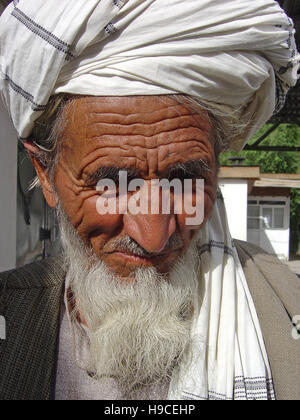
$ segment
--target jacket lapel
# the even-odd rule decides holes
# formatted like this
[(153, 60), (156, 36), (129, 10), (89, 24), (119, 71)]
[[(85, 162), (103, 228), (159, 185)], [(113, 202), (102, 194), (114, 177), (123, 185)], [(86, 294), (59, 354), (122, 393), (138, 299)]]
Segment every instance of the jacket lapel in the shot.
[(240, 241), (235, 241), (237, 248), (240, 260), (244, 270), (260, 323), (268, 355), (272, 373), (276, 396), (278, 400), (300, 400), (300, 388), (299, 384), (300, 370), (300, 344), (299, 340), (295, 340), (292, 335), (293, 327), (292, 318), (299, 313), (300, 301), (300, 283), (298, 278), (283, 264), (278, 259), (273, 257), (254, 245)]
[(4, 274), (0, 274), (0, 314), (6, 319), (6, 339), (0, 341), (0, 399), (7, 400), (48, 400), (52, 398), (54, 387), (56, 351), (59, 326), (60, 307), (63, 291), (65, 274), (62, 259), (56, 258), (38, 262)]

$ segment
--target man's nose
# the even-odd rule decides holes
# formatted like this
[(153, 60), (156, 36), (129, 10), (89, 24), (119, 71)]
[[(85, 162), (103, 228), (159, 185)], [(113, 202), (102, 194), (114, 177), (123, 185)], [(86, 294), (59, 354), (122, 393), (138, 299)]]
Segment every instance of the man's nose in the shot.
[(159, 253), (164, 250), (170, 238), (176, 230), (176, 220), (174, 214), (140, 214), (136, 215), (126, 214), (124, 217), (124, 226), (125, 232), (149, 253)]

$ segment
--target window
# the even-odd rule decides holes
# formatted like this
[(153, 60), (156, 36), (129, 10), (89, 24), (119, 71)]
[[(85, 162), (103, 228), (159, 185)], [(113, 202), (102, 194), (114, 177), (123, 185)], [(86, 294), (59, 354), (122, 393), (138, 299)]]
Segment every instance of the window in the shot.
[(282, 201), (259, 201), (259, 204), (261, 205), (274, 206), (272, 205), (281, 206), (285, 206), (286, 203)]
[(276, 229), (285, 227), (284, 226), (284, 208), (274, 208), (274, 228)]
[(247, 221), (249, 230), (262, 229), (284, 229), (285, 225), (285, 202), (281, 201), (259, 201), (250, 200), (248, 203), (248, 217)]
[(266, 229), (271, 229), (273, 225), (273, 210), (274, 209), (270, 208), (263, 207), (262, 210), (263, 224), (263, 228)]
[(284, 227), (284, 208), (282, 207), (262, 207), (263, 224), (263, 228), (266, 229), (283, 229)]
[(248, 207), (248, 229), (259, 229), (260, 227), (260, 207), (256, 205), (257, 206), (253, 206), (251, 205), (249, 206)]

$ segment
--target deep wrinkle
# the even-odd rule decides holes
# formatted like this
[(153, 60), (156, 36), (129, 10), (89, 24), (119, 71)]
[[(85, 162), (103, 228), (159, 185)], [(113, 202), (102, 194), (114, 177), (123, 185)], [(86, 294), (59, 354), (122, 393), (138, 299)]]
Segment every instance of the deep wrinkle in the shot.
[[(59, 161), (54, 177), (55, 190), (66, 213), (81, 238), (99, 259), (103, 260), (112, 271), (126, 280), (139, 265), (145, 264), (147, 260), (116, 252), (111, 252), (111, 242), (129, 236), (147, 252), (157, 254), (157, 258), (149, 259), (146, 264), (153, 264), (160, 273), (167, 273), (181, 254), (186, 251), (193, 237), (207, 221), (215, 204), (217, 183), (217, 165), (214, 151), (213, 128), (206, 112), (197, 114), (186, 105), (180, 104), (170, 97), (151, 97), (79, 98), (66, 104), (63, 116), (67, 120)], [(185, 174), (187, 178), (205, 178), (204, 201), (205, 220), (201, 226), (187, 226), (184, 220), (192, 215), (181, 214), (135, 215), (130, 214), (102, 215), (97, 214), (96, 204), (100, 193), (94, 188), (100, 174), (107, 168), (114, 168), (116, 174), (119, 169), (127, 169), (131, 175), (149, 182), (154, 179), (170, 178), (172, 172), (179, 170), (178, 175), (183, 176), (183, 168), (196, 161), (203, 162), (202, 169)], [(178, 234), (182, 240), (183, 249), (173, 252), (165, 248), (174, 234)], [(108, 127), (110, 135), (106, 134)]]

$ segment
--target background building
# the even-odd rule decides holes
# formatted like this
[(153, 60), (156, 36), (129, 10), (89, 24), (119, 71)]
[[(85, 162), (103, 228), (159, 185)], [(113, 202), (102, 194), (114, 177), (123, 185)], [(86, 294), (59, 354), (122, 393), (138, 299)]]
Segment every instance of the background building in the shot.
[(276, 255), (281, 259), (285, 260), (289, 260), (290, 230), (290, 200), (291, 188), (300, 188), (300, 174), (260, 174), (260, 167), (232, 166), (230, 167), (221, 167), (219, 177), (219, 185), (223, 194), (228, 215), (229, 226), (231, 233), (234, 238), (250, 242), (259, 246), (269, 253)]

